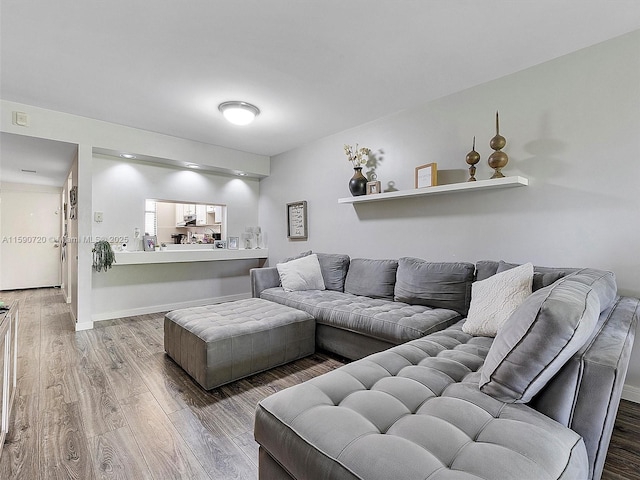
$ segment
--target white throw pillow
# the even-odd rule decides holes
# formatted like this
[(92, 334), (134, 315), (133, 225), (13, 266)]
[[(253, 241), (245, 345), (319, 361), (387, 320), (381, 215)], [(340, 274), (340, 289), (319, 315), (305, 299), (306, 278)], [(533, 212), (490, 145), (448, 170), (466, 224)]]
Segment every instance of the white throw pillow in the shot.
[(282, 286), (285, 291), (325, 290), (325, 286), (317, 255), (316, 253), (284, 263), (279, 263), (276, 265), (280, 278)]
[(533, 272), (533, 266), (531, 262), (518, 267), (496, 274), (484, 280), (474, 282), (472, 286), (471, 301), (467, 319), (462, 328), (464, 332), (473, 335), (495, 337), (501, 327), (532, 292)]

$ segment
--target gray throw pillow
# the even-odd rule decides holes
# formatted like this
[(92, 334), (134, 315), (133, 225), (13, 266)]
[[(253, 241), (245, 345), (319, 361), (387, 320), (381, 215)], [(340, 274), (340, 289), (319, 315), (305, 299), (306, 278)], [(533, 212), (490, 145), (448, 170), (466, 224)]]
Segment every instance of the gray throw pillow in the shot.
[(348, 271), (345, 282), (345, 287), (344, 291), (351, 294), (392, 300), (394, 295), (394, 288), (398, 264), (397, 260), (352, 259)]
[[(532, 291), (536, 291), (552, 284), (567, 274), (564, 270), (554, 270), (544, 267), (534, 267), (534, 274), (533, 278)], [(500, 273), (518, 267), (518, 264), (508, 263), (500, 260), (496, 273)], [(542, 269), (549, 270), (547, 271), (539, 271)]]
[(615, 279), (612, 273), (586, 269), (561, 279), (549, 286), (536, 291), (525, 300), (498, 332), (487, 356), (481, 372), (480, 389), (497, 399), (506, 402), (525, 403), (531, 400), (562, 367), (571, 356), (581, 348), (591, 335), (601, 312), (613, 301), (612, 294), (615, 290)]
[(286, 263), (290, 261), (294, 260), (307, 256), (311, 255), (313, 253), (310, 249), (309, 251), (305, 251), (300, 253), (297, 255), (290, 257), (285, 258), (281, 263)]
[[(490, 277), (491, 276), (508, 267), (515, 267), (521, 265), (516, 263), (510, 263), (502, 261), (486, 260), (483, 260), (476, 262), (476, 276), (475, 280), (479, 281)], [(561, 268), (557, 267), (547, 267), (534, 265), (534, 277), (537, 274), (543, 274), (541, 275), (552, 274), (542, 282), (538, 281), (534, 278), (534, 291), (538, 289), (535, 287), (542, 283), (546, 286), (551, 283), (550, 281), (553, 275), (560, 273), (561, 277), (582, 270), (578, 268), (569, 268), (565, 267)]]
[(349, 268), (350, 258), (348, 255), (338, 254), (317, 253), (318, 258), (325, 286), (327, 290), (344, 291), (345, 280)]
[(442, 308), (454, 310), (463, 315), (467, 314), (469, 307), (475, 266), (470, 263), (446, 262), (436, 263), (410, 257), (403, 257), (398, 260), (398, 267), (393, 300), (414, 305), (423, 305), (435, 308)]

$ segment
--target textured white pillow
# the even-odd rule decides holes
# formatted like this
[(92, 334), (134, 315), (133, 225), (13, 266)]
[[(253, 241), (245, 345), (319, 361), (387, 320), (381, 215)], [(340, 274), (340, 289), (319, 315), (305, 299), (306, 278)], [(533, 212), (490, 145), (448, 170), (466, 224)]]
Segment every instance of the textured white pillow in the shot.
[(532, 262), (518, 267), (496, 274), (484, 280), (474, 282), (472, 286), (471, 301), (467, 319), (462, 328), (464, 332), (473, 335), (495, 337), (499, 329), (532, 292), (533, 270)]
[(307, 256), (284, 263), (278, 263), (276, 266), (280, 277), (281, 283), (285, 291), (321, 290), (325, 290), (325, 286), (317, 255), (312, 254)]

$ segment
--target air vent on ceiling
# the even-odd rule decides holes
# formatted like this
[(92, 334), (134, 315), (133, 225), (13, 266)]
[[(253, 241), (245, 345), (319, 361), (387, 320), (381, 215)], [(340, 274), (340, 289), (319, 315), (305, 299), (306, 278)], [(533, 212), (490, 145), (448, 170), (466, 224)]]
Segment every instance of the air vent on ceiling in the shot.
[(27, 173), (31, 173), (35, 174), (38, 172), (35, 170), (25, 169), (21, 169), (22, 172)]

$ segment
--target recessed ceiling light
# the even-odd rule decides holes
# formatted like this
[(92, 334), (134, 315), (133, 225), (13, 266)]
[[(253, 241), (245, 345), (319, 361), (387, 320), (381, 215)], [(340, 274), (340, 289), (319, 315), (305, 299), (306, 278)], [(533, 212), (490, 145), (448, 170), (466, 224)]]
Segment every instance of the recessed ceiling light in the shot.
[(126, 153), (122, 153), (124, 154), (120, 154), (120, 157), (127, 159), (135, 159), (136, 157), (135, 155)]
[(260, 110), (255, 106), (246, 102), (240, 101), (227, 101), (229, 102), (224, 102), (219, 105), (219, 109), (227, 120), (236, 125), (246, 125), (252, 122), (256, 116), (260, 114)]
[(186, 167), (192, 169), (196, 169), (200, 168), (200, 166), (196, 164), (187, 164)]
[(244, 172), (238, 172), (238, 174), (236, 175), (241, 176), (247, 176), (248, 174)]

